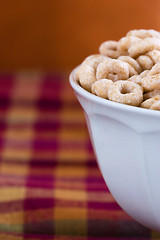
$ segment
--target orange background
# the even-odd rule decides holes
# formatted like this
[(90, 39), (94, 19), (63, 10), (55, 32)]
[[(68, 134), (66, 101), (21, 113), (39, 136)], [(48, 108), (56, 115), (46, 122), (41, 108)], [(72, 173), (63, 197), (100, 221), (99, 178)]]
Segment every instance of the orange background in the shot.
[(158, 30), (160, 29), (160, 0), (71, 0), (33, 0), (29, 1), (19, 0), (7, 0), (0, 3), (0, 71), (10, 71), (24, 69), (37, 69), (53, 71), (70, 70), (82, 61), (88, 54), (96, 53), (101, 42), (111, 39), (117, 40), (124, 35), (128, 30), (138, 28), (152, 28)]

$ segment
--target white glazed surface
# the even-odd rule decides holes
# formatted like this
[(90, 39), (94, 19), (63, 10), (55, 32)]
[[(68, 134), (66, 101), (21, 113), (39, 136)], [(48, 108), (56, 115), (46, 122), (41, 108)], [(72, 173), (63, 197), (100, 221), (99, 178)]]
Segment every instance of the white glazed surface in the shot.
[(153, 110), (139, 108), (109, 101), (96, 96), (83, 89), (78, 83), (74, 69), (70, 76), (70, 83), (80, 103), (84, 110), (90, 135), (97, 160), (101, 171), (106, 183), (115, 199), (122, 208), (131, 216), (140, 223), (155, 230), (160, 230), (160, 156), (160, 112)]

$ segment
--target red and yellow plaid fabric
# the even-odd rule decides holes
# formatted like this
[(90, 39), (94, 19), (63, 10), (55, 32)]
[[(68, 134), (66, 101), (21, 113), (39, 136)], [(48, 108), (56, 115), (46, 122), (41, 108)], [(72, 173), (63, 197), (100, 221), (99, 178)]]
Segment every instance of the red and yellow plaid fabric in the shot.
[(0, 240), (20, 240), (25, 239), (36, 240), (40, 239), (71, 240), (126, 239), (156, 239), (160, 238), (160, 234), (150, 230), (142, 226), (129, 217), (117, 204), (114, 200), (105, 184), (97, 165), (89, 137), (82, 109), (77, 101), (69, 84), (67, 76), (36, 73), (20, 73), (13, 75), (1, 75), (0, 78)]

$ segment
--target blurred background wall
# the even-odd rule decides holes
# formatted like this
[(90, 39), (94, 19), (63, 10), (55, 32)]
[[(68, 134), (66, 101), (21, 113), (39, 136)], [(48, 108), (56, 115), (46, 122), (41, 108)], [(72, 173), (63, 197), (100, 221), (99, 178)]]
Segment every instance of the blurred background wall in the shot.
[(124, 35), (128, 30), (138, 28), (152, 28), (160, 30), (160, 0), (71, 0), (33, 0), (29, 1), (21, 0), (7, 0), (0, 3), (0, 71), (15, 71), (23, 69), (38, 69), (48, 71), (69, 71), (83, 60), (88, 54), (96, 53), (101, 42), (111, 39), (117, 40)]

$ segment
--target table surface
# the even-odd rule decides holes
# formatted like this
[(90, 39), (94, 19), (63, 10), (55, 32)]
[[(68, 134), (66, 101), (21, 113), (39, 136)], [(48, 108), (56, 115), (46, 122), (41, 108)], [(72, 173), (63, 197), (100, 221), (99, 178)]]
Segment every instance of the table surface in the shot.
[(62, 74), (26, 73), (25, 72), (14, 74), (0, 74), (0, 240), (19, 240), (26, 239), (35, 240), (42, 239), (69, 240), (128, 239), (160, 239), (160, 233), (151, 230), (141, 225), (129, 217), (117, 204), (110, 193), (106, 185), (98, 168), (89, 137), (83, 111), (76, 99), (68, 82), (68, 76)]

